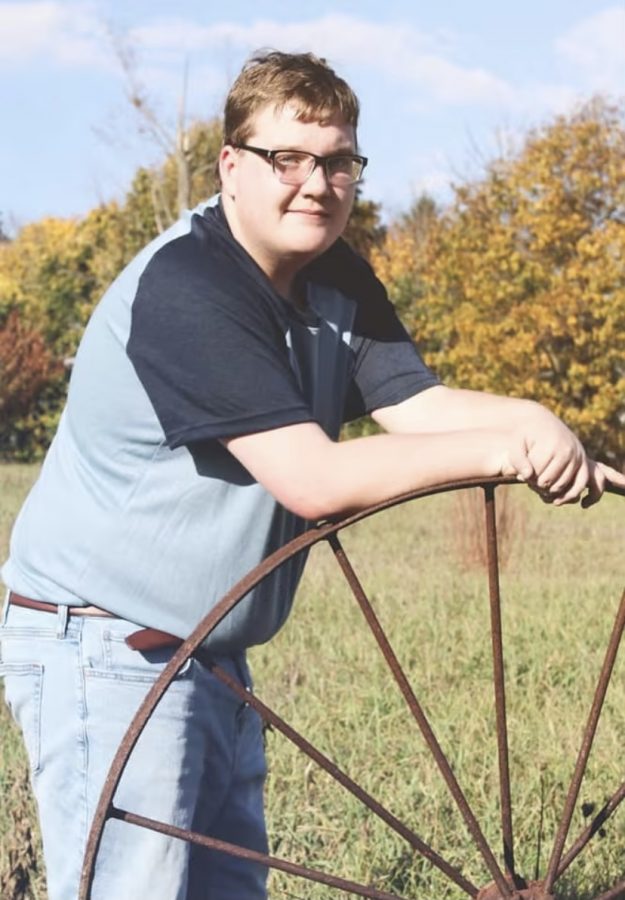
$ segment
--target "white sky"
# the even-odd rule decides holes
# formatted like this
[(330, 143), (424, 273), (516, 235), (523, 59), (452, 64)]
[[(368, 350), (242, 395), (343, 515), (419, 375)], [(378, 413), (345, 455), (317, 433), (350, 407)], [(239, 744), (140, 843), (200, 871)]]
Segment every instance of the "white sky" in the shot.
[(614, 97), (625, 95), (625, 2), (594, 0), (530, 0), (508, 3), (497, 0), (345, 0), (313, 0), (300, 4), (302, 13), (277, 0), (216, 2), (212, 0), (49, 0), (0, 2), (0, 212), (5, 224), (13, 228), (46, 215), (81, 215), (100, 201), (122, 196), (137, 165), (158, 160), (160, 154), (140, 137), (133, 114), (124, 98), (123, 81), (108, 34), (112, 28), (135, 50), (140, 78), (165, 119), (174, 120), (186, 63), (189, 71), (189, 112), (204, 118), (220, 113), (227, 88), (248, 54), (259, 47), (314, 51), (326, 58), (355, 88), (362, 103), (361, 150), (370, 157), (363, 196), (382, 202), (388, 215), (406, 207), (424, 188), (444, 199), (450, 182), (479, 174), (481, 162), (534, 126), (599, 91)]

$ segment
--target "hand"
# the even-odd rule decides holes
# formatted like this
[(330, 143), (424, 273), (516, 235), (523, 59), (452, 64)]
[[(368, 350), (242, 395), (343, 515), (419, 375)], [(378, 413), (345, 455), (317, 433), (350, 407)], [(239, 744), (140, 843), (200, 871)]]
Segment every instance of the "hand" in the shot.
[(526, 483), (541, 495), (548, 496), (552, 499), (580, 493), (586, 485), (588, 478), (587, 458), (582, 444), (564, 423), (544, 407), (532, 402), (526, 402), (523, 416), (515, 421), (506, 443), (505, 461), (502, 467), (502, 474), (513, 474)]
[(583, 508), (591, 506), (601, 498), (608, 482), (625, 488), (625, 475), (606, 465), (588, 458), (580, 441), (563, 422), (543, 407), (532, 403), (522, 421), (516, 428), (507, 452), (502, 474), (513, 474), (527, 483), (546, 502), (557, 506), (579, 502), (585, 490), (589, 491), (582, 501)]
[(589, 475), (588, 492), (586, 496), (582, 498), (581, 504), (583, 508), (587, 508), (597, 502), (605, 491), (606, 483), (625, 489), (625, 473), (618, 472), (617, 470), (603, 463), (592, 460), (589, 460)]

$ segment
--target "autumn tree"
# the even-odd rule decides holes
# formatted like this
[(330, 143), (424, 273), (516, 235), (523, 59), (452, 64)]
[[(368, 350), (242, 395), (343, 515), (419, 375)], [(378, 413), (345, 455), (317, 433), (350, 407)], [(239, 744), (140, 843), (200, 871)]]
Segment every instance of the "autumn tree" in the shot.
[(175, 153), (168, 154), (159, 165), (138, 168), (122, 207), (122, 211), (127, 243), (133, 255), (147, 243), (177, 220), (182, 209), (192, 208), (204, 199), (208, 199), (219, 190), (217, 166), (222, 136), (221, 124), (217, 119), (194, 122), (184, 137), (188, 183), (184, 206), (180, 208), (179, 176), (178, 172), (179, 160)]
[(356, 191), (356, 196), (349, 220), (343, 236), (354, 250), (369, 260), (374, 249), (382, 245), (386, 232), (381, 222), (380, 213), (380, 204), (370, 200), (364, 200), (361, 195), (361, 190), (359, 186)]
[(91, 249), (80, 240), (77, 221), (48, 218), (24, 227), (11, 242), (0, 245), (0, 384), (1, 393), (0, 418), (2, 424), (0, 446), (2, 454), (13, 452), (16, 457), (26, 459), (37, 455), (45, 449), (54, 431), (65, 395), (66, 381), (65, 359), (74, 353), (84, 325), (83, 304), (87, 303), (92, 291), (93, 279), (89, 269)]
[(17, 307), (24, 322), (42, 335), (54, 355), (60, 357), (74, 352), (84, 324), (80, 306), (92, 296), (93, 284), (90, 262), (93, 252), (88, 242), (81, 240), (79, 220), (71, 219), (47, 218), (23, 227), (12, 242), (0, 246), (0, 313)]
[(29, 448), (32, 444), (31, 430), (45, 430), (45, 392), (60, 373), (62, 367), (49, 351), (41, 334), (24, 324), (18, 310), (14, 308), (0, 320), (0, 458), (8, 455), (28, 458), (32, 455)]
[[(411, 283), (416, 301), (409, 307), (410, 324), (428, 359), (447, 383), (533, 398), (546, 404), (580, 434), (592, 453), (621, 465), (625, 464), (625, 157), (625, 120), (623, 106), (596, 98), (575, 111), (531, 132), (518, 153), (492, 162), (481, 180), (456, 187), (454, 204), (433, 224), (426, 244), (412, 252), (405, 230), (390, 235), (385, 250), (387, 259), (395, 258), (395, 268), (388, 272), (391, 294), (404, 300)], [(396, 257), (402, 251), (407, 257), (403, 266)]]
[(388, 288), (394, 303), (404, 323), (409, 327), (413, 324), (416, 310), (425, 292), (423, 277), (423, 269), (424, 251), (433, 226), (440, 212), (436, 202), (428, 194), (422, 194), (414, 202), (408, 210), (400, 215), (390, 226), (383, 240), (372, 248), (371, 261), (378, 276)]

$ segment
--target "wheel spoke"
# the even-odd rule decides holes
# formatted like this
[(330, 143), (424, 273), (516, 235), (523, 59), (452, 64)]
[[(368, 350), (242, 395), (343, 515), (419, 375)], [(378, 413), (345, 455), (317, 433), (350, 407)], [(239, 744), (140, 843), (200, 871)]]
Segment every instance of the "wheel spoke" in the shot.
[(625, 623), (625, 590), (622, 596), (589, 715), (580, 750), (568, 794), (562, 819), (556, 837), (545, 881), (545, 892), (551, 893), (559, 867), (560, 861), (589, 755), (591, 750), (599, 718), (613, 669)]
[(491, 850), (445, 755), (414, 692), (362, 587), (359, 580), (336, 535), (332, 534), (328, 539), (340, 567), (354, 595), (411, 712), (416, 721), (431, 752), (478, 848), (486, 865), (503, 897), (511, 897), (513, 893)]
[(610, 890), (595, 898), (595, 900), (625, 900), (625, 880), (622, 880)]
[(596, 815), (563, 857), (557, 870), (556, 879), (560, 877), (601, 827), (616, 810), (620, 804), (625, 798), (625, 782), (623, 782), (619, 788), (609, 800), (604, 805), (597, 815)]
[(372, 900), (405, 900), (405, 898), (313, 869), (249, 849), (164, 823), (120, 809), (112, 808), (110, 817), (147, 829), (237, 857), (253, 861), (272, 868), (354, 894)]
[(522, 887), (522, 881), (516, 874), (514, 855), (511, 794), (510, 784), (505, 685), (501, 606), (495, 498), (495, 487), (489, 484), (484, 490), (487, 559), (490, 605), (493, 664), (493, 673), (498, 751), (503, 848), (505, 866), (516, 887)]
[(337, 766), (259, 699), (256, 695), (249, 692), (235, 679), (223, 669), (208, 659), (202, 660), (218, 678), (258, 712), (260, 716), (283, 734), (377, 816), (402, 837), (417, 851), (450, 878), (458, 886), (471, 896), (477, 896), (478, 888), (469, 881), (456, 869), (440, 856), (411, 830), (348, 776)]

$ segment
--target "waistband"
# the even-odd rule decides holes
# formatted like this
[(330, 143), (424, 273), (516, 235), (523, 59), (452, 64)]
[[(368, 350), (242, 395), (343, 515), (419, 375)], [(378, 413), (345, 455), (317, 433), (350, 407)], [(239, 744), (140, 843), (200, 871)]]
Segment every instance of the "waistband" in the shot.
[[(8, 600), (9, 605), (10, 605), (56, 614), (60, 605), (29, 598), (11, 591), (9, 591)], [(107, 611), (91, 605), (85, 606), (68, 606), (68, 615), (73, 616), (97, 616), (117, 618), (115, 615)]]
[[(183, 643), (182, 639), (172, 634), (152, 628), (142, 628), (125, 637), (125, 643), (133, 650), (145, 651), (178, 647)], [(11, 591), (8, 596), (8, 604), (13, 606), (31, 609), (42, 612), (58, 614), (59, 605), (29, 598)], [(68, 606), (68, 616), (88, 616), (112, 618), (120, 618), (114, 614), (93, 605), (86, 606)]]

